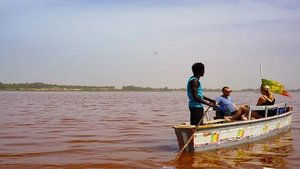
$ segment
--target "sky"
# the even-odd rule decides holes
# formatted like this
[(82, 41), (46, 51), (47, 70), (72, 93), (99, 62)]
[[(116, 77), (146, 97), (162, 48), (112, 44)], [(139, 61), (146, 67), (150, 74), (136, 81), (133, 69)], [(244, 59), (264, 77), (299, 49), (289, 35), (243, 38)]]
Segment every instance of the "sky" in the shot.
[(204, 88), (220, 88), (224, 86), (229, 86), (234, 89), (253, 88), (259, 88), (261, 80), (259, 63), (262, 63), (262, 74), (264, 78), (278, 81), (284, 84), (287, 89), (296, 89), (300, 88), (300, 0), (167, 0), (5, 0), (1, 0), (0, 5), (0, 82), (7, 83), (41, 82), (55, 84), (114, 86), (118, 88), (129, 85), (145, 87), (156, 87), (185, 88), (187, 80), (192, 74), (191, 67), (195, 62), (201, 62), (205, 64), (205, 75), (200, 79)]

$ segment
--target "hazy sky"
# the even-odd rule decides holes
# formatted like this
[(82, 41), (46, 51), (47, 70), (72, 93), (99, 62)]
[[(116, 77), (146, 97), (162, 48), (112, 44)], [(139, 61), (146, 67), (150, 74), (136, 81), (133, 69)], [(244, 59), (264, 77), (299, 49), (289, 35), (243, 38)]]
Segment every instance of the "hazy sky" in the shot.
[(288, 89), (300, 88), (300, 0), (295, 0), (0, 0), (0, 82), (8, 83), (17, 82), (40, 82), (62, 84), (91, 85), (112, 85), (118, 87), (126, 85), (179, 88), (185, 87), (188, 77), (192, 75), (191, 66), (194, 62), (203, 62), (206, 67), (206, 73), (202, 80), (204, 88), (220, 88), (224, 85), (228, 85), (235, 89), (246, 88), (258, 88), (260, 84), (259, 62), (263, 64), (263, 77), (284, 83)]

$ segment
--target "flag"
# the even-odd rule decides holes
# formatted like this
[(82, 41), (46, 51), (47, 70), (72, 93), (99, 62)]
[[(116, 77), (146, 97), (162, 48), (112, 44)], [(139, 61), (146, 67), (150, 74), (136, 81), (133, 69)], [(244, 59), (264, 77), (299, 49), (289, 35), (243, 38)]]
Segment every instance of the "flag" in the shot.
[(284, 85), (276, 81), (264, 79), (262, 79), (262, 85), (266, 85), (270, 87), (270, 91), (274, 92), (275, 93), (290, 97), (292, 96), (284, 89)]

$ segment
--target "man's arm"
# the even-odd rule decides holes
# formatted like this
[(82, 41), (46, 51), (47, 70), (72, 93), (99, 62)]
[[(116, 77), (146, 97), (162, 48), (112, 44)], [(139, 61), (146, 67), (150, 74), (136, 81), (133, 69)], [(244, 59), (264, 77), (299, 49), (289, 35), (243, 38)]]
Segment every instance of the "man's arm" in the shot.
[(238, 108), (234, 103), (233, 106), (234, 106), (237, 111), (238, 109)]
[(203, 96), (203, 99), (208, 101), (214, 104), (216, 104), (216, 100), (211, 99), (205, 96)]
[(190, 86), (192, 90), (192, 94), (195, 100), (199, 102), (209, 106), (213, 106), (215, 104), (206, 101), (199, 96), (198, 93), (197, 89), (199, 84), (200, 83), (196, 80), (192, 80), (190, 84)]

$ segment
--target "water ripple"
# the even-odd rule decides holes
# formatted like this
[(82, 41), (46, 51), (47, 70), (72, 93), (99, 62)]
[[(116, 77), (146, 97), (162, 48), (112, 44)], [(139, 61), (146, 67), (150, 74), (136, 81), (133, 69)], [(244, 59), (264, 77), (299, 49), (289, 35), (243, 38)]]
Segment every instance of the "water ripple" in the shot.
[[(295, 106), (291, 130), (279, 136), (253, 143), (235, 147), (200, 153), (183, 153), (179, 161), (173, 161), (179, 150), (172, 125), (188, 121), (189, 117), (185, 92), (60, 92), (0, 92), (0, 129), (0, 168), (10, 169), (17, 168), (104, 168), (109, 169), (116, 168), (168, 168), (173, 169), (190, 168), (293, 168), (300, 164), (300, 153), (299, 133), (300, 115), (296, 110), (300, 110), (300, 94), (294, 94), (294, 98), (287, 101)], [(234, 92), (233, 97), (237, 98), (237, 104), (244, 103), (251, 103), (255, 104), (258, 94), (254, 93), (238, 93)], [(206, 93), (208, 97), (214, 98), (220, 95), (219, 92)], [(286, 101), (286, 98), (278, 97), (277, 102)]]

